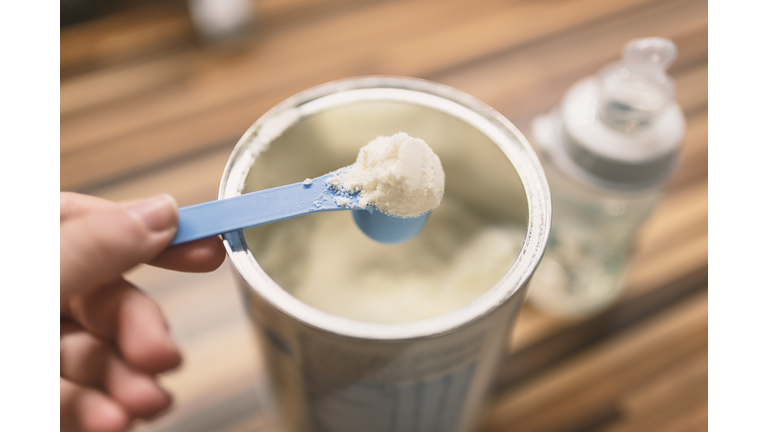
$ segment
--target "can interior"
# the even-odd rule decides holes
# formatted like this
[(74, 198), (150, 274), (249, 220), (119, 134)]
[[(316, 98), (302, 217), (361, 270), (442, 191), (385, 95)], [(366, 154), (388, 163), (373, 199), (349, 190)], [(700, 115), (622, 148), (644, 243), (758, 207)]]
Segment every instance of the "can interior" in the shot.
[[(246, 178), (243, 193), (304, 181), (354, 163), (359, 149), (377, 136), (387, 136), (402, 131), (425, 140), (440, 158), (446, 175), (446, 193), (442, 204), (434, 210), (423, 232), (413, 240), (399, 245), (383, 245), (370, 240), (357, 230), (349, 212), (342, 211), (311, 215), (244, 230), (247, 247), (263, 270), (280, 286), (316, 308), (354, 319), (377, 322), (403, 322), (435, 316), (426, 310), (423, 315), (402, 315), (399, 311), (417, 304), (427, 305), (440, 303), (444, 298), (459, 295), (465, 304), (491, 288), (512, 265), (523, 243), (528, 221), (528, 204), (522, 183), (511, 161), (490, 138), (463, 120), (433, 108), (399, 101), (359, 101), (328, 109), (301, 119), (282, 133), (257, 157)], [(441, 289), (411, 297), (406, 296), (374, 314), (345, 313), (345, 309), (360, 309), (360, 303), (382, 303), (376, 296), (396, 288), (406, 293), (415, 293), (406, 286), (425, 282), (442, 277), (452, 286), (462, 283), (472, 287), (459, 294)], [(368, 287), (366, 293), (351, 291), (358, 303), (343, 306), (335, 299), (317, 297), (338, 295), (314, 292), (316, 303), (295, 294), (308, 276), (316, 286), (326, 284), (329, 292), (338, 284), (339, 272), (345, 273), (346, 283), (358, 279)], [(472, 264), (473, 269), (461, 269), (468, 261), (457, 258), (457, 254), (476, 255), (479, 261)], [(355, 228), (337, 236), (327, 227), (347, 227)], [(499, 230), (512, 229), (520, 236), (495, 236)], [(442, 313), (460, 306), (442, 305), (436, 313)], [(484, 243), (476, 241), (478, 236), (492, 236)]]

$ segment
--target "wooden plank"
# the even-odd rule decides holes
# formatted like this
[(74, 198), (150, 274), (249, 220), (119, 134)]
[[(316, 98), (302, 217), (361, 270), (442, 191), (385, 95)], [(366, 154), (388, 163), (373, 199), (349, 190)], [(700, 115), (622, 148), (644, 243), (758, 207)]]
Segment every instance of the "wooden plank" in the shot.
[(114, 201), (123, 201), (135, 198), (148, 196), (158, 193), (169, 193), (174, 197), (180, 206), (186, 206), (217, 199), (219, 183), (226, 163), (234, 145), (227, 146), (189, 158), (149, 171), (142, 172), (135, 176), (99, 187), (85, 190), (85, 193)]
[(84, 189), (140, 171), (174, 161), (182, 157), (198, 154), (218, 147), (231, 149), (251, 124), (273, 104), (277, 102), (278, 97), (274, 97), (243, 102), (239, 109), (240, 116), (232, 117), (229, 112), (214, 110), (194, 121), (190, 120), (180, 121), (164, 127), (140, 132), (92, 148), (61, 155), (61, 186), (63, 190)]
[(503, 394), (491, 413), (484, 431), (507, 430), (512, 427), (516, 432), (534, 431), (576, 431), (618, 418), (619, 412), (614, 403), (622, 394), (661, 374), (680, 361), (701, 350), (707, 343), (707, 293), (702, 292), (684, 303), (658, 316), (552, 368), (539, 375), (531, 376), (514, 388)]
[[(421, 0), (417, 2), (390, 2), (330, 17), (326, 20), (291, 30), (281, 30), (264, 36), (257, 48), (233, 55), (228, 58), (212, 53), (201, 55), (184, 87), (172, 93), (149, 98), (130, 104), (124, 104), (64, 122), (62, 126), (62, 153), (111, 140), (131, 132), (148, 128), (197, 113), (207, 114), (208, 110), (232, 103), (236, 105), (244, 99), (270, 98), (275, 89), (285, 88), (267, 107), (309, 86), (321, 83), (326, 76), (330, 79), (340, 78), (339, 71), (354, 71), (377, 48), (394, 38), (407, 38), (414, 33), (426, 31), (437, 25), (449, 25), (466, 13), (474, 9), (482, 11), (489, 7), (472, 8), (463, 0), (448, 0), (437, 12), (429, 1)], [(419, 26), (420, 20), (434, 24)], [(350, 45), (350, 38), (359, 42)], [(499, 2), (487, 2), (490, 6)]]
[[(610, 425), (604, 429), (600, 429), (595, 432), (644, 432), (648, 431), (669, 432), (702, 432), (708, 430), (708, 406), (705, 399), (684, 411), (674, 413), (674, 416), (654, 421), (644, 419), (633, 422), (622, 423), (618, 425)], [(690, 397), (691, 395), (686, 393), (681, 397)]]
[(80, 71), (149, 54), (157, 54), (165, 52), (180, 45), (192, 43), (195, 37), (185, 1), (169, 1), (153, 2), (115, 14), (62, 29), (60, 40), (60, 63), (61, 73), (64, 77), (73, 75)]
[(706, 347), (704, 348), (655, 377), (622, 395), (617, 402), (622, 417), (620, 421), (606, 428), (600, 432), (634, 432), (676, 429), (678, 424), (687, 423), (686, 419), (698, 416), (699, 410), (707, 408), (708, 384), (708, 357)]
[(706, 162), (708, 151), (708, 111), (705, 109), (690, 113), (686, 118), (686, 130), (684, 139), (681, 150), (681, 166), (677, 173), (673, 176), (671, 183), (668, 189), (673, 190), (684, 186), (689, 180), (693, 181), (697, 181), (705, 178), (708, 167)]
[(630, 296), (636, 293), (645, 293), (654, 288), (659, 288), (681, 277), (695, 273), (697, 270), (706, 269), (708, 261), (708, 236), (706, 230), (704, 232), (690, 238), (673, 248), (656, 252), (644, 259), (633, 262), (628, 270), (627, 295)]
[[(414, 31), (411, 23), (414, 18), (434, 22), (435, 8), (413, 9), (412, 4), (407, 11), (398, 2), (379, 6), (375, 11), (363, 11), (368, 14), (385, 12), (396, 20), (392, 27), (362, 25), (359, 20), (349, 22), (349, 18), (359, 18), (363, 12), (356, 11), (348, 17), (301, 31), (302, 40), (320, 40), (313, 48), (285, 46), (298, 35), (292, 34), (281, 40), (265, 40), (258, 57), (251, 56), (227, 69), (228, 78), (218, 75), (195, 81), (205, 83), (196, 89), (194, 85), (179, 94), (161, 100), (122, 105), (114, 110), (102, 110), (95, 114), (62, 123), (62, 187), (69, 188), (80, 187), (97, 182), (112, 174), (116, 176), (123, 175), (148, 164), (164, 162), (177, 155), (197, 151), (219, 143), (210, 131), (214, 128), (222, 134), (238, 134), (262, 112), (288, 94), (285, 90), (268, 92), (264, 87), (269, 83), (272, 89), (285, 85), (293, 89), (300, 89), (324, 81), (340, 77), (339, 71), (382, 73), (371, 69), (369, 60), (378, 47), (391, 41), (381, 36), (397, 28), (398, 37), (407, 39)], [(328, 36), (336, 33), (324, 27), (329, 24), (347, 24), (365, 36), (361, 39), (367, 43), (349, 46), (348, 39)], [(92, 155), (79, 153), (68, 154), (68, 149), (81, 149), (107, 141), (107, 146)], [(465, 3), (461, 3), (445, 14), (446, 23), (461, 18), (457, 13)], [(258, 95), (258, 103), (247, 97), (266, 90), (268, 94)], [(211, 125), (219, 116), (228, 119), (220, 124)], [(204, 111), (220, 104), (214, 114)], [(308, 62), (314, 66), (310, 71), (301, 66)], [(170, 123), (163, 123), (180, 116), (184, 118)], [(296, 54), (288, 58), (284, 55), (286, 51)], [(402, 15), (408, 16), (411, 21), (403, 21)], [(172, 139), (176, 132), (181, 133), (177, 139)], [(242, 86), (233, 86), (232, 82), (240, 82)], [(182, 132), (191, 129), (188, 137)], [(340, 45), (329, 50), (329, 45)], [(308, 58), (301, 57), (305, 50)], [(160, 123), (162, 127), (149, 127)], [(387, 20), (376, 19), (376, 23)], [(183, 117), (194, 114), (194, 118)], [(121, 161), (116, 167), (115, 160)]]
[[(683, 402), (692, 402), (697, 399), (706, 400), (707, 391), (708, 359), (707, 349), (703, 349), (693, 355), (685, 361), (666, 371), (660, 376), (634, 389), (623, 397), (620, 403), (622, 411), (628, 420), (633, 421), (659, 414), (665, 411), (678, 409), (674, 405)], [(690, 398), (680, 397), (687, 394)]]
[(103, 105), (124, 99), (139, 97), (153, 91), (161, 91), (187, 79), (192, 59), (187, 53), (173, 54), (159, 58), (101, 70), (97, 73), (81, 74), (62, 81), (60, 88), (60, 114), (63, 122), (82, 111), (97, 109)]
[(686, 238), (690, 238), (707, 232), (708, 224), (707, 212), (708, 208), (708, 183), (706, 175), (699, 177), (699, 181), (687, 183), (685, 187), (671, 188), (669, 197), (661, 201), (659, 205), (641, 231), (635, 246), (635, 253), (638, 260), (644, 260), (674, 244), (678, 244)]
[(175, 400), (172, 408), (161, 417), (144, 422), (139, 423), (131, 430), (135, 432), (173, 432), (177, 431), (192, 432), (275, 432), (261, 414), (260, 409), (262, 401), (256, 393), (257, 382), (244, 377), (237, 381), (228, 383), (219, 383), (216, 387), (209, 390), (205, 397), (183, 404), (178, 404)]
[[(171, 49), (188, 53), (201, 50), (188, 8), (186, 0), (163, 0), (154, 2), (146, 2), (122, 11), (63, 28), (61, 32), (61, 69), (63, 78), (106, 66), (122, 64), (154, 57)], [(340, 9), (356, 7), (380, 0), (253, 0), (260, 35), (276, 26), (284, 27), (306, 24), (307, 18), (323, 19), (323, 13), (338, 13)]]
[(707, 108), (708, 94), (708, 67), (697, 67), (682, 71), (674, 76), (677, 82), (677, 93), (676, 98), (678, 102), (687, 114), (691, 114), (698, 110), (703, 110)]
[(681, 415), (667, 423), (659, 426), (658, 432), (702, 432), (708, 430), (708, 407), (706, 404), (702, 404), (694, 409)]
[(510, 339), (511, 352), (502, 365), (497, 383), (497, 391), (515, 385), (526, 378), (558, 363), (580, 351), (605, 339), (616, 335), (704, 289), (707, 284), (707, 238), (703, 237), (687, 243), (667, 254), (660, 254), (652, 261), (631, 267), (625, 292), (617, 303), (607, 310), (590, 318), (577, 321), (569, 321), (547, 316), (543, 314), (526, 308), (527, 313), (523, 314)]
[(708, 176), (708, 115), (707, 111), (699, 111), (698, 113), (687, 116), (687, 125), (686, 134), (682, 149), (682, 155), (681, 166), (679, 170), (671, 180), (668, 188), (671, 190), (699, 180)]
[[(131, 34), (139, 32), (134, 27), (158, 20), (187, 20), (189, 15), (186, 7), (149, 4), (91, 22), (64, 29), (61, 36), (63, 71), (74, 68), (77, 63), (83, 71), (77, 74), (62, 72), (61, 115), (65, 118), (83, 110), (91, 110), (110, 103), (116, 103), (125, 98), (143, 96), (149, 91), (182, 82), (189, 82), (191, 74), (198, 70), (196, 63), (212, 58), (219, 62), (228, 62), (227, 58), (239, 50), (231, 48), (227, 51), (219, 52), (214, 48), (207, 48), (191, 42), (197, 39), (193, 32), (186, 36), (190, 43), (180, 45), (171, 41), (146, 43), (146, 53), (131, 55), (125, 52), (121, 56), (110, 50), (110, 58), (102, 55), (91, 45), (98, 45), (103, 38), (114, 38), (116, 34), (125, 33), (124, 38), (131, 39)], [(338, 8), (361, 7), (373, 0), (366, 2), (350, 0), (269, 0), (256, 3), (259, 20), (259, 35), (254, 35), (253, 43), (257, 43), (260, 36), (272, 32), (271, 27), (296, 25), (296, 15), (318, 18), (317, 10), (337, 12)], [(159, 45), (178, 45), (173, 52), (154, 53)], [(164, 34), (157, 36), (176, 37), (180, 35)], [(136, 15), (146, 17), (142, 21), (135, 19)], [(255, 49), (247, 46), (238, 49)], [(190, 23), (188, 33), (193, 31)], [(158, 13), (158, 8), (163, 9), (162, 13)]]
[[(380, 62), (394, 73), (400, 75), (421, 76), (469, 62), (518, 46), (531, 42), (543, 37), (550, 37), (589, 23), (593, 23), (619, 13), (632, 13), (637, 6), (647, 6), (650, 2), (642, 0), (615, 2), (608, 0), (572, 0), (564, 2), (541, 1), (523, 3), (521, 7), (504, 10), (492, 15), (483, 16), (476, 20), (466, 19), (459, 26), (447, 27), (440, 31), (428, 34), (420, 38), (393, 45), (381, 55)], [(452, 41), (451, 45), (444, 42)]]

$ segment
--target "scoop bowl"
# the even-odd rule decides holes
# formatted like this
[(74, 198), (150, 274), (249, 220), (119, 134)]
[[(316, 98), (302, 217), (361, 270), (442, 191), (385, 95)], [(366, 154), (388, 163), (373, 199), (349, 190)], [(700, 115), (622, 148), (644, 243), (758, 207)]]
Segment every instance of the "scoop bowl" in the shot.
[(431, 212), (429, 211), (416, 217), (406, 218), (388, 215), (373, 207), (366, 208), (368, 209), (352, 210), (353, 219), (362, 232), (375, 241), (386, 244), (395, 244), (402, 243), (411, 239), (421, 232)]

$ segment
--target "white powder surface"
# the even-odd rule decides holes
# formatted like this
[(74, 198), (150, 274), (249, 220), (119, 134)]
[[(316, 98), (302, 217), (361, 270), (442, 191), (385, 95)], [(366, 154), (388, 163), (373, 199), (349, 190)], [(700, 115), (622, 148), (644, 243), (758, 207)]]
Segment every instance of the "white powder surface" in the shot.
[(416, 217), (439, 206), (445, 192), (445, 175), (439, 158), (429, 146), (421, 139), (412, 137), (403, 131), (388, 137), (380, 136), (361, 148), (354, 164), (340, 171), (338, 177), (331, 178), (328, 182), (330, 186), (347, 193), (360, 192), (359, 204), (362, 209), (371, 204), (382, 212), (393, 216), (404, 217)]
[(335, 315), (368, 322), (407, 322), (438, 316), (466, 305), (496, 284), (511, 267), (521, 249), (525, 236), (525, 226), (489, 224), (466, 207), (447, 196), (430, 217), (430, 222), (418, 236), (407, 242), (397, 245), (384, 245), (368, 239), (351, 220), (348, 214), (341, 212), (319, 213), (310, 218), (298, 218), (282, 222), (263, 237), (253, 237), (248, 229), (245, 233), (248, 243), (261, 246), (255, 256), (262, 267), (275, 281), (300, 300), (313, 307)]

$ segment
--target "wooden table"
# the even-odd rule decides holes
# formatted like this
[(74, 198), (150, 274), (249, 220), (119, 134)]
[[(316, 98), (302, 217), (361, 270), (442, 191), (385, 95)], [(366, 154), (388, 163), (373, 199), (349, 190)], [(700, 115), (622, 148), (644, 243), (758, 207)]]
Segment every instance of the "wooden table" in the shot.
[[(707, 429), (707, 328), (708, 216), (707, 131), (708, 12), (706, 0), (506, 0), (395, 0), (259, 0), (257, 30), (249, 38), (228, 49), (207, 46), (197, 37), (184, 1), (172, 0), (151, 2), (135, 0), (113, 13), (61, 29), (61, 188), (120, 200), (168, 191), (184, 206), (214, 199), (225, 161), (238, 138), (264, 112), (287, 97), (315, 85), (350, 76), (381, 74), (414, 76), (440, 82), (469, 93), (497, 109), (529, 136), (532, 117), (555, 107), (565, 90), (576, 80), (617, 59), (624, 43), (634, 37), (663, 36), (676, 41), (680, 56), (671, 69), (688, 125), (682, 164), (665, 197), (641, 234), (624, 296), (617, 305), (596, 318), (567, 322), (524, 309), (515, 329), (483, 431), (683, 431)], [(212, 274), (192, 275), (141, 267), (128, 276), (160, 302), (186, 358), (181, 368), (161, 378), (176, 400), (168, 415), (136, 426), (136, 431), (270, 431), (257, 408), (259, 397), (254, 390), (263, 370), (227, 264)]]

